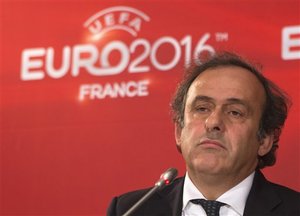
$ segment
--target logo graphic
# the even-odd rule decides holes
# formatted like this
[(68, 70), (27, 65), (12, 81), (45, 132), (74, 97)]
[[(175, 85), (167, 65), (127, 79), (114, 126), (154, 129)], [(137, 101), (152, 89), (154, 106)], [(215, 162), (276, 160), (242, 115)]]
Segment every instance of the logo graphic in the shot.
[(123, 6), (115, 6), (117, 7), (112, 7), (102, 10), (98, 12), (92, 16), (84, 23), (84, 27), (88, 29), (90, 33), (94, 36), (93, 39), (97, 40), (104, 34), (110, 31), (115, 30), (124, 30), (136, 38), (139, 31), (140, 31), (143, 23), (150, 21), (150, 17), (141, 11), (134, 8)]
[[(199, 56), (207, 54), (213, 54), (215, 50), (213, 43), (223, 43), (228, 41), (229, 37), (228, 32), (204, 32), (197, 36), (188, 34), (182, 35), (180, 37), (172, 35), (157, 35), (156, 31), (151, 31), (151, 38), (137, 36), (142, 30), (144, 23), (150, 22), (150, 17), (145, 13), (137, 9), (126, 6), (116, 6), (101, 10), (90, 17), (83, 23), (83, 27), (88, 34), (89, 43), (84, 43), (54, 47), (50, 46), (44, 47), (27, 48), (22, 51), (21, 57), (20, 78), (24, 81), (35, 81), (47, 79), (62, 79), (67, 76), (74, 78), (79, 78), (81, 74), (87, 74), (94, 77), (99, 77), (98, 82), (81, 84), (78, 89), (78, 98), (80, 101), (110, 98), (139, 97), (144, 97), (150, 95), (149, 88), (152, 82), (147, 76), (136, 76), (136, 74), (150, 73), (153, 71), (171, 71), (179, 65), (189, 65), (191, 61), (200, 65)], [(107, 37), (99, 43), (97, 42), (105, 35), (112, 31), (118, 33), (123, 32), (130, 35), (130, 40), (121, 34), (115, 34), (116, 37)], [(115, 76), (115, 80), (111, 82), (106, 82), (100, 77)], [(127, 73), (126, 79), (120, 80), (118, 76), (122, 73)], [(160, 22), (155, 24), (160, 26)]]
[(295, 26), (287, 26), (282, 29), (282, 54), (281, 52), (282, 59), (287, 60), (293, 60), (300, 59), (300, 49), (299, 51), (300, 45), (300, 26), (298, 25)]

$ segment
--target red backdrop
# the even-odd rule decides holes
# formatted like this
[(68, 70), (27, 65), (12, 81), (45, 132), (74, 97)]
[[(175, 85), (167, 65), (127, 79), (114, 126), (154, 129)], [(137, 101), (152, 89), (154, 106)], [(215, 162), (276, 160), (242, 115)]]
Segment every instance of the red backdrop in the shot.
[(300, 39), (299, 0), (263, 1), (107, 1), (79, 0), (73, 1), (1, 0), (0, 98), (1, 186), (1, 215), (103, 215), (112, 196), (134, 189), (151, 186), (167, 167), (178, 167), (181, 176), (185, 170), (183, 160), (176, 150), (169, 108), (170, 99), (189, 59), (202, 54), (224, 49), (239, 53), (263, 64), (265, 74), (281, 86), (293, 98), (293, 104), (281, 139), (277, 165), (264, 170), (265, 174), (276, 182), (300, 191), (299, 156), (299, 85)]

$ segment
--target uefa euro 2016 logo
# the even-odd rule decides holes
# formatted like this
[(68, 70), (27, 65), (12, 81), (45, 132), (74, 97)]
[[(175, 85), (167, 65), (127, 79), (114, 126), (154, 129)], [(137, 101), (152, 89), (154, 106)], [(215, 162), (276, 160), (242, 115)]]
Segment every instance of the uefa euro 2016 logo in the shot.
[[(63, 78), (68, 74), (75, 78), (80, 76), (80, 74), (85, 73), (95, 77), (116, 76), (122, 73), (127, 73), (130, 80), (108, 83), (101, 83), (83, 84), (79, 86), (78, 100), (89, 100), (111, 98), (138, 97), (148, 96), (150, 94), (148, 86), (152, 84), (149, 79), (136, 80), (136, 73), (145, 73), (153, 71), (170, 71), (177, 66), (182, 64), (189, 65), (192, 60), (199, 65), (199, 55), (206, 53), (213, 54), (215, 50), (211, 42), (223, 43), (228, 41), (230, 35), (226, 32), (203, 32), (194, 42), (193, 36), (189, 34), (184, 35), (181, 39), (171, 35), (166, 35), (160, 36), (153, 40), (138, 37), (144, 26), (150, 22), (150, 16), (147, 14), (135, 8), (124, 6), (117, 6), (101, 10), (90, 17), (83, 24), (84, 29), (89, 33), (89, 43), (82, 43), (71, 46), (67, 45), (59, 49), (52, 47), (27, 48), (22, 51), (21, 58), (21, 71), (20, 76), (22, 81), (35, 81), (42, 80), (46, 78), (59, 79)], [(118, 34), (108, 40), (103, 38), (113, 32), (125, 32), (131, 36), (130, 42), (126, 41)], [(61, 55), (60, 66), (55, 65), (55, 59)], [(112, 57), (116, 52), (118, 55), (117, 61), (111, 61)], [(169, 47), (169, 52), (162, 51), (165, 46)], [(167, 60), (161, 60), (159, 56), (165, 56)], [(59, 56), (56, 52), (62, 52)]]
[(148, 15), (141, 11), (131, 7), (121, 6), (114, 7), (108, 8), (97, 13), (92, 16), (84, 23), (84, 27), (87, 28), (96, 40), (101, 38), (101, 36), (107, 32), (115, 30), (122, 30), (127, 32), (133, 36), (136, 37), (138, 33), (141, 29), (143, 23), (151, 21)]

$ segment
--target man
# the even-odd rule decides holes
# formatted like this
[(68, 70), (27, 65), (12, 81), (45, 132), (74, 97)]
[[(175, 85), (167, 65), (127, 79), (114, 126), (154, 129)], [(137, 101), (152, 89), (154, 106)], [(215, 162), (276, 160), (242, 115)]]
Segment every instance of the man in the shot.
[[(259, 170), (267, 166), (271, 166), (276, 162), (275, 153), (278, 146), (279, 137), (287, 115), (289, 101), (283, 92), (278, 87), (265, 77), (253, 66), (246, 61), (231, 53), (223, 53), (212, 57), (199, 66), (193, 66), (187, 73), (184, 79), (178, 88), (172, 103), (175, 126), (175, 136), (178, 149), (185, 161), (187, 170), (185, 177), (176, 179), (171, 185), (156, 193), (139, 208), (133, 215), (184, 215), (228, 215), (232, 216), (243, 215), (263, 216), (268, 215), (288, 215), (293, 216), (300, 215), (300, 197), (299, 193), (280, 185), (274, 184), (266, 180)], [(133, 192), (114, 198), (108, 210), (107, 215), (122, 215), (144, 195), (150, 189), (146, 189)]]

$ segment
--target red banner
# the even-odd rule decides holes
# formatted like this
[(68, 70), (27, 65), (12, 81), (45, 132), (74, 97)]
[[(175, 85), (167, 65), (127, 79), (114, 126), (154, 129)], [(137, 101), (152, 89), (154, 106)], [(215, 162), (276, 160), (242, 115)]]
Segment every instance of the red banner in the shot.
[(185, 171), (184, 162), (175, 146), (174, 129), (170, 114), (170, 100), (187, 64), (201, 55), (223, 50), (236, 52), (262, 64), (265, 75), (284, 89), (294, 101), (280, 141), (276, 166), (263, 170), (270, 180), (300, 191), (299, 135), (300, 33), (299, 0), (263, 1), (106, 1), (71, 1), (1, 0), (0, 98), (1, 186), (1, 215), (104, 215), (109, 202), (113, 196), (135, 189), (152, 186), (162, 171), (169, 167), (177, 167), (183, 176)]

